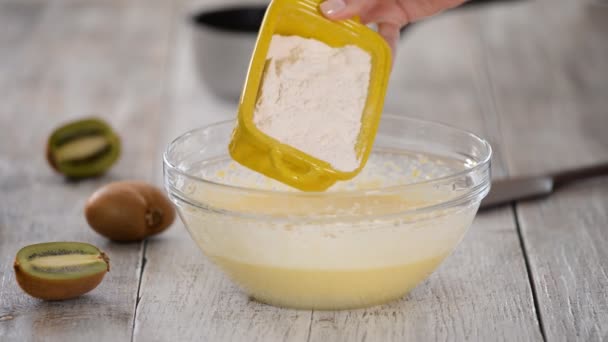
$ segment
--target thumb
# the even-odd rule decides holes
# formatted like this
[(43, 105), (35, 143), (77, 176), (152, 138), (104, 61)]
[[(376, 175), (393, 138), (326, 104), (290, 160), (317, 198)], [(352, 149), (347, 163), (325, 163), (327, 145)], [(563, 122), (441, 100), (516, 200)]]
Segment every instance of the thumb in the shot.
[(339, 20), (348, 19), (360, 15), (367, 5), (374, 2), (369, 0), (326, 0), (320, 4), (320, 9), (323, 14), (328, 18), (334, 20)]

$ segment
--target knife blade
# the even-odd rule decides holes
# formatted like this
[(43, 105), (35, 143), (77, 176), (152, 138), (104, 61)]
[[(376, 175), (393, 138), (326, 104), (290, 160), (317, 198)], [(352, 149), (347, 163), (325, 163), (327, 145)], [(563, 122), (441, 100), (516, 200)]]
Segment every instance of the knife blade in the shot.
[(492, 186), (489, 194), (481, 202), (480, 209), (486, 209), (518, 201), (538, 198), (550, 195), (557, 189), (572, 182), (598, 176), (604, 176), (608, 175), (608, 162), (599, 164), (550, 174), (513, 178), (501, 179), (492, 181)]

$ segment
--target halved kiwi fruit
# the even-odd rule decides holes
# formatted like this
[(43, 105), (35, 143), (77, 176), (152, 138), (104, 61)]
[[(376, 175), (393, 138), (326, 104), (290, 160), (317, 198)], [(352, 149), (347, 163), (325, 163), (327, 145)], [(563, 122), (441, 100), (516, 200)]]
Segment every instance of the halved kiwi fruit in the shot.
[(80, 296), (96, 288), (109, 270), (109, 258), (95, 246), (86, 243), (76, 242), (51, 242), (26, 246), (17, 253), (14, 265), (16, 279), (19, 285), (25, 292), (34, 297), (47, 300), (62, 300)]
[(121, 146), (119, 137), (107, 123), (97, 118), (89, 118), (68, 123), (56, 129), (48, 139), (46, 152), (48, 161), (53, 168), (67, 177), (76, 179), (100, 175), (110, 169), (120, 156)]

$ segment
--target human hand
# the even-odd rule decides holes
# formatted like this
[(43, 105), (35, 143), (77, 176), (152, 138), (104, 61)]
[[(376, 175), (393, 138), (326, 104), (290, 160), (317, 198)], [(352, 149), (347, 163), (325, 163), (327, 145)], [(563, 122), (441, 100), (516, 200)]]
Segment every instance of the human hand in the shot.
[(324, 15), (328, 18), (334, 20), (341, 20), (350, 18), (354, 16), (359, 16), (362, 23), (366, 24), (375, 22), (378, 26), (378, 33), (384, 37), (391, 47), (394, 53), (400, 34), (400, 29), (409, 23), (435, 14), (443, 10), (458, 6), (467, 0), (328, 0), (321, 3), (320, 8)]

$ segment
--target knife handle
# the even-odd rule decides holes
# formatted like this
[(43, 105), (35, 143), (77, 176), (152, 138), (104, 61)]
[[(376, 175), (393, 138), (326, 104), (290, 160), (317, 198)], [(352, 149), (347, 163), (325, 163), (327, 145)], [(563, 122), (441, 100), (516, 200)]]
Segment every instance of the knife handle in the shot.
[(587, 167), (557, 173), (553, 175), (554, 187), (557, 188), (567, 184), (571, 182), (584, 179), (593, 177), (600, 176), (608, 175), (608, 162), (607, 162)]

